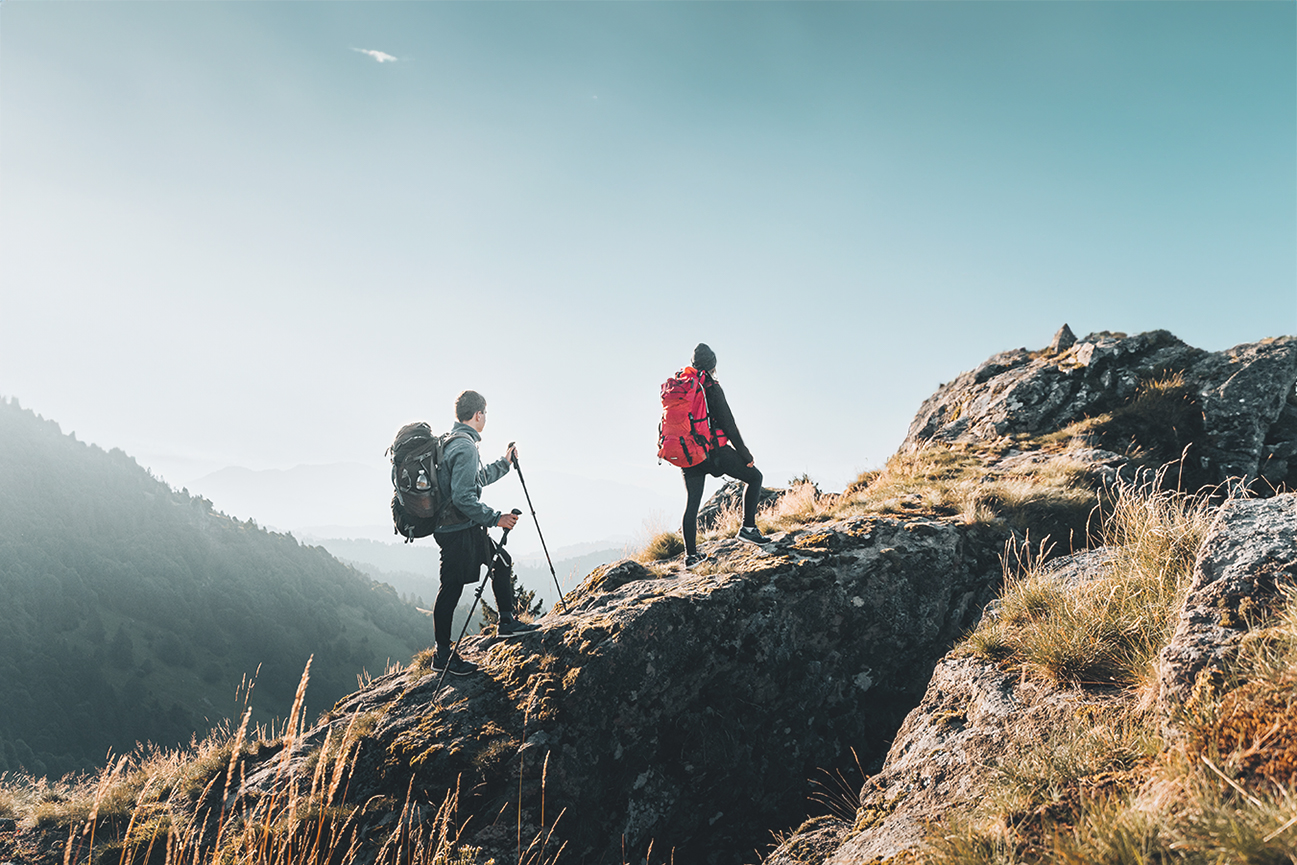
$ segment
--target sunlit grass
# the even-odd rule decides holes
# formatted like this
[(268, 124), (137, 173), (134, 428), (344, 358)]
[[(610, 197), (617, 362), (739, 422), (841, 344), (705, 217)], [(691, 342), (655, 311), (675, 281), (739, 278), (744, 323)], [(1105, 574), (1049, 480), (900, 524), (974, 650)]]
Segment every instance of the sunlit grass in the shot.
[[(360, 743), (376, 726), (375, 712), (353, 715), (340, 733), (336, 730), (294, 770), (287, 759), (305, 730), (304, 697), (309, 674), (309, 663), (288, 719), (276, 730), (248, 727), (249, 713), (236, 730), (224, 725), (184, 749), (147, 748), (115, 760), (100, 773), (53, 782), (11, 775), (0, 778), (0, 808), (28, 829), (53, 832), (51, 854), (69, 865), (106, 861), (129, 865), (163, 861), (177, 865), (308, 865), (371, 863), (386, 865), (478, 865), (480, 849), (462, 843), (457, 794), (452, 790), (437, 807), (375, 798), (359, 805), (347, 801), (346, 793), (356, 766)], [(398, 816), (364, 851), (357, 828), (360, 818), (391, 812)], [(250, 760), (276, 768), (269, 790), (258, 794), (243, 787)], [(534, 842), (520, 861), (532, 865), (553, 865), (559, 852)]]
[[(1269, 619), (1253, 621), (1226, 681), (1200, 688), (1170, 726), (1155, 701), (1154, 661), (1171, 636), (1196, 556), (1215, 511), (1201, 498), (1127, 488), (1118, 499), (1102, 530), (1112, 550), (1105, 575), (1071, 590), (1053, 582), (1032, 562), (1008, 584), (998, 615), (977, 629), (961, 650), (1045, 678), (1072, 692), (1078, 702), (1065, 723), (1017, 729), (989, 771), (990, 789), (970, 811), (929, 830), (928, 844), (912, 858), (935, 865), (964, 865), (1068, 863), (1072, 865), (1292, 863), (1297, 846), (1297, 593), (1289, 592), (1284, 608)], [(1087, 689), (1104, 676), (1121, 687), (1106, 687), (1087, 697)], [(1105, 638), (1115, 646), (1104, 650), (1085, 646)]]
[(1019, 573), (1008, 575), (998, 610), (968, 637), (960, 651), (1039, 672), (1056, 683), (1140, 685), (1151, 681), (1153, 660), (1170, 639), (1175, 617), (1190, 580), (1194, 556), (1209, 526), (1212, 512), (1204, 498), (1125, 487), (1116, 497), (1100, 534), (1113, 553), (1102, 577), (1074, 586), (1061, 585), (1039, 558)]

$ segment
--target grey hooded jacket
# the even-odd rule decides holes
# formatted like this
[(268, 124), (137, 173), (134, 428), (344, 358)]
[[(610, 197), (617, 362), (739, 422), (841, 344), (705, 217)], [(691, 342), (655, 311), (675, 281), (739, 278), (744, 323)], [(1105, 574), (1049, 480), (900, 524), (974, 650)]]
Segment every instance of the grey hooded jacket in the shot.
[(456, 422), (450, 431), (454, 437), (445, 446), (438, 476), (443, 494), (448, 493), (453, 507), (443, 517), (448, 523), (437, 527), (438, 532), (460, 531), (475, 526), (492, 526), (498, 522), (501, 513), (490, 508), (480, 500), (483, 487), (497, 481), (509, 472), (511, 464), (503, 457), (483, 467), (477, 446), (481, 439), (480, 434), (466, 423)]

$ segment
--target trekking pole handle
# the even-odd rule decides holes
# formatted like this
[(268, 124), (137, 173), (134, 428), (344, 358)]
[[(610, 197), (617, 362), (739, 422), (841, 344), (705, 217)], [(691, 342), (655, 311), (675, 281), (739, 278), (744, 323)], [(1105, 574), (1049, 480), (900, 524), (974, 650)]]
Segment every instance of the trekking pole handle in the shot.
[[(516, 469), (518, 467), (518, 462), (516, 452), (512, 453), (511, 461)], [(513, 451), (516, 445), (516, 441), (510, 441), (507, 446), (507, 451)]]
[[(503, 546), (507, 542), (507, 538), (511, 529), (505, 528), (501, 538), (500, 545)], [(523, 512), (519, 509), (515, 508), (510, 511), (514, 516), (520, 516)]]

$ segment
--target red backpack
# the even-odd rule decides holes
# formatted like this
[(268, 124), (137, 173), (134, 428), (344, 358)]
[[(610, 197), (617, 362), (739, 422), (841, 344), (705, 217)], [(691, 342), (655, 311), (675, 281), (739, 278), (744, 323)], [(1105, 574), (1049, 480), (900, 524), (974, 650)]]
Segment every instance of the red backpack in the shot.
[(658, 457), (683, 468), (700, 464), (713, 448), (723, 446), (727, 441), (723, 431), (711, 428), (705, 393), (705, 373), (686, 366), (660, 386), (663, 408), (659, 431), (659, 446)]

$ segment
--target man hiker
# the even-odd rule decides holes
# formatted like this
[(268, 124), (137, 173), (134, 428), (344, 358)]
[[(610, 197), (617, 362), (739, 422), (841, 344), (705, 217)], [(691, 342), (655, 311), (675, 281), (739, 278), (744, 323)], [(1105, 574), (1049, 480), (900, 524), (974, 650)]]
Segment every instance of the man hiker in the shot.
[(516, 450), (513, 446), (499, 459), (485, 466), (481, 464), (478, 447), (486, 421), (486, 401), (478, 392), (467, 390), (458, 395), (455, 405), (456, 421), (451, 431), (452, 437), (445, 447), (437, 480), (443, 493), (448, 493), (449, 504), (433, 535), (440, 548), (440, 586), (433, 609), (434, 634), (436, 643), (432, 669), (455, 675), (469, 675), (478, 667), (453, 653), (451, 636), (453, 615), (465, 585), (479, 580), (481, 565), (491, 565), (491, 582), (499, 613), (498, 633), (503, 638), (536, 630), (538, 626), (518, 621), (515, 616), (511, 580), (507, 569), (492, 565), (494, 546), (487, 533), (488, 527), (511, 529), (517, 524), (518, 515), (493, 510), (480, 500), (482, 488), (500, 479), (509, 472)]
[(686, 552), (685, 567), (691, 567), (703, 560), (696, 550), (697, 516), (707, 475), (720, 476), (727, 475), (745, 483), (743, 522), (737, 536), (741, 540), (761, 544), (769, 542), (756, 526), (756, 511), (761, 492), (762, 474), (754, 465), (754, 458), (743, 442), (721, 386), (715, 377), (717, 362), (716, 354), (704, 343), (699, 343), (693, 352), (692, 366), (703, 380), (713, 441), (728, 439), (728, 443), (710, 449), (706, 459), (695, 465), (682, 468), (687, 494), (687, 501), (682, 524)]

